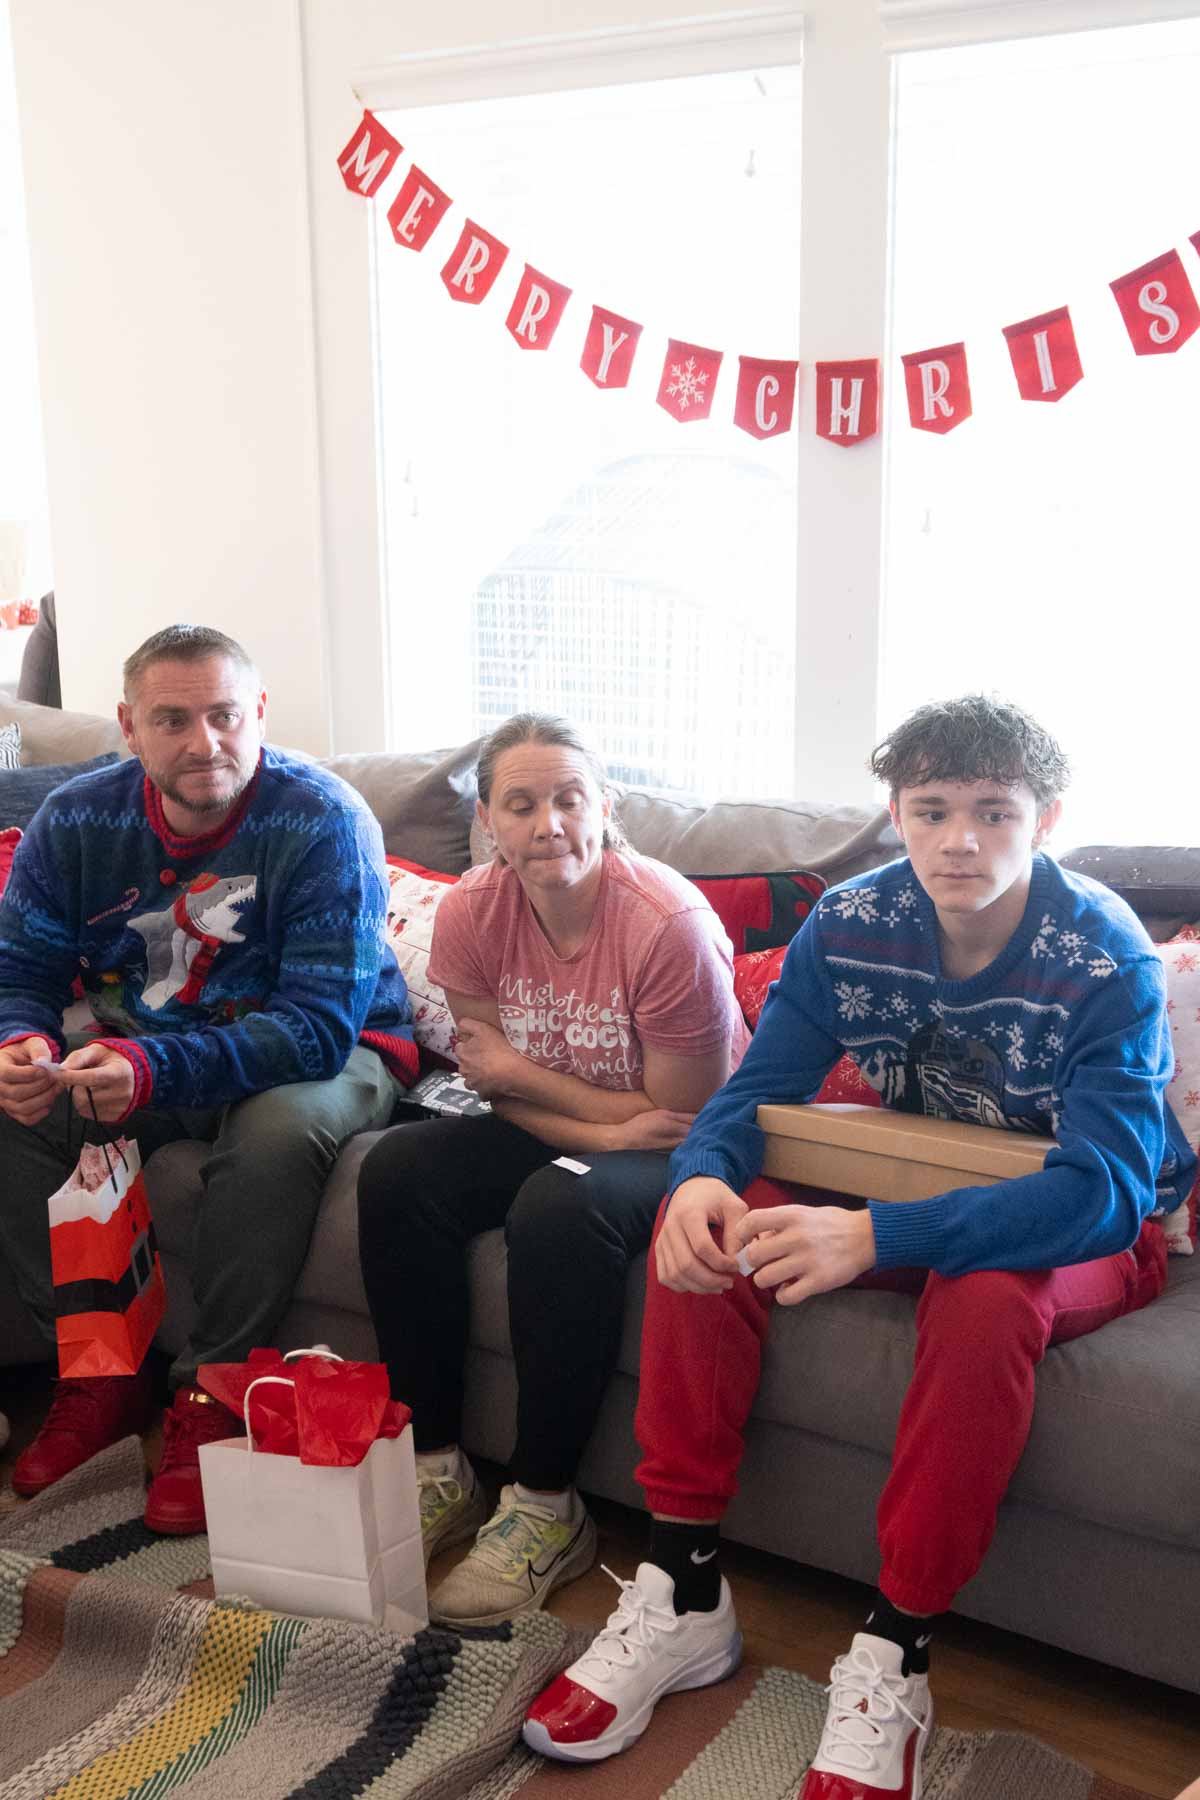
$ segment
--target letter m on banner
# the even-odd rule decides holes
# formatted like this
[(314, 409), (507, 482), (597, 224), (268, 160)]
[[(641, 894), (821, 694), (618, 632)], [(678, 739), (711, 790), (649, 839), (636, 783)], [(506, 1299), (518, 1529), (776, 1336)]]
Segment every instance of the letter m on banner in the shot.
[(404, 148), (380, 123), (369, 110), (365, 110), (358, 128), (340, 155), (338, 163), (345, 184), (351, 192), (370, 198), (387, 178)]

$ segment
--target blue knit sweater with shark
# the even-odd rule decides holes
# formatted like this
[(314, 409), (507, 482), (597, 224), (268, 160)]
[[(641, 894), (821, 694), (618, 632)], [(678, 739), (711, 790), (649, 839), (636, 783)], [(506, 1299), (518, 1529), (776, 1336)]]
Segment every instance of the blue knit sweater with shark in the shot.
[(870, 1202), (879, 1267), (920, 1266), (951, 1276), (974, 1270), (1049, 1268), (1114, 1254), (1133, 1244), (1143, 1219), (1159, 1205), (1171, 1211), (1188, 1195), (1197, 1162), (1163, 1096), (1174, 1068), (1161, 960), (1133, 912), (1107, 888), (1037, 855), (1023, 919), (999, 958), (969, 980), (948, 980), (941, 972), (935, 909), (906, 858), (856, 878), (825, 894), (790, 946), (746, 1056), (734, 1076), (706, 1105), (670, 1163), (671, 1189), (693, 1176), (716, 1176), (740, 1193), (761, 1168), (764, 1136), (754, 1121), (758, 1103), (811, 1101), (836, 1061), (847, 1051), (888, 1107), (1054, 1137), (1043, 1171), (988, 1187), (966, 1186), (929, 1200), (900, 1204)]
[(119, 1043), (136, 1070), (135, 1105), (210, 1107), (285, 1084), (335, 1077), (360, 1039), (377, 1048), (397, 1074), (411, 1080), (417, 1066), (405, 983), (385, 935), (387, 880), (379, 825), (357, 794), (333, 774), (264, 746), (256, 775), (230, 815), (206, 837), (177, 838), (166, 824), (159, 795), (135, 759), (67, 781), (43, 804), (18, 847), (0, 907), (0, 1043), (34, 1034), (63, 1049), (62, 1019), (77, 974), (105, 1035)]

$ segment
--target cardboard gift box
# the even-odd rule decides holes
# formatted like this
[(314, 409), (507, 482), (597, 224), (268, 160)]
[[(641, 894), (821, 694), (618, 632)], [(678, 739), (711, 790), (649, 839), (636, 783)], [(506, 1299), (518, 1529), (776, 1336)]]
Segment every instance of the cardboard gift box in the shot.
[(1040, 1170), (1053, 1140), (1013, 1131), (965, 1124), (864, 1105), (770, 1105), (759, 1106), (756, 1119), (767, 1139), (762, 1173), (773, 1178), (880, 1201), (909, 1201), (930, 1198), (958, 1187), (991, 1185)]

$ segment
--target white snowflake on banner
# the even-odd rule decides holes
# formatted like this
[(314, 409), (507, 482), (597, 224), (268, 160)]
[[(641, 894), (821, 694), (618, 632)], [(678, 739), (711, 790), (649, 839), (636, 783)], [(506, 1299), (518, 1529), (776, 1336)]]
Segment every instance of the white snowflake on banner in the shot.
[(835, 984), (834, 990), (839, 1002), (839, 1013), (848, 1021), (867, 1017), (870, 1010), (870, 988), (864, 984), (858, 984), (852, 987), (847, 981)]
[(871, 887), (848, 890), (838, 896), (833, 905), (834, 910), (841, 919), (849, 920), (857, 917), (866, 923), (873, 923), (878, 917), (878, 889)]
[(702, 406), (708, 397), (703, 390), (709, 379), (709, 372), (702, 370), (697, 370), (694, 357), (689, 357), (685, 364), (673, 364), (671, 368), (673, 380), (667, 385), (666, 394), (676, 399), (680, 410), (685, 412), (691, 404)]

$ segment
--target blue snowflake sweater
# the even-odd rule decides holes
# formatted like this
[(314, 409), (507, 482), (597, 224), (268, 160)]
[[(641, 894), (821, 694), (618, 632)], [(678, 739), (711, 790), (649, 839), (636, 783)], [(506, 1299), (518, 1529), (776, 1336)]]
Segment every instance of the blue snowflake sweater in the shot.
[(950, 1276), (985, 1268), (1051, 1268), (1112, 1254), (1128, 1247), (1155, 1206), (1176, 1207), (1189, 1191), (1196, 1161), (1163, 1097), (1173, 1066), (1161, 961), (1132, 911), (1105, 887), (1037, 855), (1022, 923), (996, 961), (968, 980), (950, 981), (941, 973), (936, 911), (905, 858), (827, 892), (792, 942), (740, 1070), (704, 1107), (670, 1164), (671, 1188), (696, 1175), (716, 1176), (740, 1193), (762, 1168), (763, 1137), (754, 1120), (758, 1103), (811, 1101), (840, 1055), (847, 1051), (888, 1107), (1056, 1137), (1042, 1171), (992, 1186), (960, 1188), (924, 1202), (870, 1203), (879, 1267), (924, 1266)]
[(214, 1107), (286, 1083), (333, 1078), (360, 1039), (378, 1049), (395, 1073), (411, 1081), (417, 1066), (405, 983), (384, 933), (388, 889), (379, 825), (355, 792), (331, 773), (264, 747), (254, 779), (222, 826), (203, 837), (176, 838), (165, 821), (159, 794), (135, 759), (67, 781), (43, 804), (18, 847), (0, 907), (0, 1043), (35, 1034), (63, 1048), (62, 1018), (78, 973), (96, 1018), (136, 1070), (134, 1105)]

